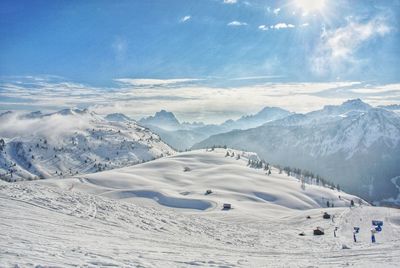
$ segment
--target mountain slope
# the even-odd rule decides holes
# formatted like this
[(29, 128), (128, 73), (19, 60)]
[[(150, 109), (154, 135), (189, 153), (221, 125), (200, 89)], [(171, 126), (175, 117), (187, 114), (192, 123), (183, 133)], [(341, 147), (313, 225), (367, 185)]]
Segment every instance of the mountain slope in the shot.
[[(268, 177), (262, 169), (254, 169), (247, 166), (247, 158), (256, 159), (254, 154), (229, 150), (243, 157), (225, 157), (227, 150), (217, 149), (211, 152), (203, 150), (178, 154), (131, 167), (60, 180), (44, 180), (32, 182), (5, 183), (0, 181), (0, 229), (8, 231), (0, 234), (1, 267), (30, 266), (95, 267), (180, 267), (199, 266), (222, 267), (263, 267), (268, 262), (268, 266), (329, 267), (345, 266), (362, 267), (374, 266), (385, 267), (396, 267), (400, 259), (398, 244), (400, 240), (400, 214), (398, 210), (357, 204), (353, 208), (348, 207), (350, 200), (359, 198), (345, 193), (309, 184), (303, 189), (298, 179), (280, 174), (275, 168)], [(376, 234), (377, 244), (370, 244), (371, 219), (384, 220), (383, 232)], [(324, 228), (325, 236), (313, 236), (312, 232), (318, 226)], [(357, 236), (358, 242), (354, 244), (352, 232), (355, 225), (361, 228)], [(335, 208), (322, 208), (327, 200), (334, 200)], [(232, 210), (222, 210), (222, 203), (232, 203)], [(324, 210), (335, 217), (327, 220), (322, 217)], [(205, 189), (212, 189), (212, 194), (204, 195)], [(337, 226), (337, 238), (333, 235)]]
[(1, 178), (8, 181), (28, 179), (70, 176), (74, 174), (93, 172), (139, 163), (163, 156), (175, 153), (169, 146), (163, 143), (157, 135), (139, 125), (133, 121), (123, 122), (110, 122), (97, 115), (86, 110), (67, 109), (56, 113), (43, 115), (36, 112), (35, 116), (29, 115), (10, 114), (0, 117), (0, 138), (4, 143), (0, 149), (0, 174)]
[[(349, 102), (337, 107), (333, 106), (327, 107), (322, 110), (303, 115), (295, 115), (269, 123), (257, 128), (243, 131), (234, 131), (213, 136), (194, 146), (194, 148), (209, 147), (213, 145), (226, 145), (230, 147), (255, 151), (267, 161), (311, 170), (338, 183), (347, 190), (374, 201), (381, 201), (388, 198), (396, 198), (399, 192), (390, 180), (400, 174), (400, 123), (399, 116), (387, 110), (359, 105), (359, 100), (354, 102)], [(356, 102), (356, 108), (350, 106)]]

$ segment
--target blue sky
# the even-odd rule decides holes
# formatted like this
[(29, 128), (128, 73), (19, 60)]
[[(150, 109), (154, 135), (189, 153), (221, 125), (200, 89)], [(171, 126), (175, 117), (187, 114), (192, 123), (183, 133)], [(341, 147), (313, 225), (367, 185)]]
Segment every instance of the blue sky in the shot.
[[(389, 91), (394, 91), (395, 95), (384, 99), (385, 103), (399, 102), (397, 89), (400, 75), (400, 34), (399, 30), (400, 0), (357, 1), (353, 0), (290, 0), (284, 1), (236, 0), (80, 1), (33, 1), (3, 0), (0, 4), (0, 103), (4, 109), (23, 109), (26, 100), (12, 84), (17, 84), (38, 99), (45, 96), (46, 88), (34, 78), (45, 79), (48, 91), (59, 83), (79, 84), (81, 88), (111, 92), (125, 92), (127, 83), (115, 79), (156, 79), (157, 87), (169, 88), (158, 80), (181, 79), (196, 79), (187, 84), (180, 81), (177, 86), (211, 88), (232, 88), (245, 87), (251, 92), (251, 88), (264, 83), (298, 83), (304, 85), (315, 83), (360, 82), (357, 87), (366, 88), (394, 85)], [(333, 102), (358, 95), (344, 93), (326, 94), (325, 102), (321, 100), (317, 104), (329, 103), (329, 98), (335, 98)], [(83, 105), (65, 97), (64, 105)], [(189, 109), (185, 115), (182, 109), (182, 117), (192, 118)], [(39, 102), (34, 108), (46, 107), (45, 103)], [(128, 84), (132, 89), (138, 86), (136, 82)], [(375, 91), (373, 96), (388, 96)], [(86, 103), (87, 106), (99, 106), (99, 103)], [(374, 103), (380, 103), (376, 97), (370, 101)], [(257, 103), (252, 111), (263, 105)], [(187, 99), (185, 95), (176, 97)], [(147, 80), (146, 86), (152, 88)], [(368, 99), (372, 95), (362, 96)], [(244, 112), (244, 108), (237, 111)]]

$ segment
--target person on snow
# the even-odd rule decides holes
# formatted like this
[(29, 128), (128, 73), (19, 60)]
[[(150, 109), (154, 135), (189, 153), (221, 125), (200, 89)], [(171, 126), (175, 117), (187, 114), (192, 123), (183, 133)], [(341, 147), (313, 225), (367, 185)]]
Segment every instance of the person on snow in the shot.
[(336, 233), (338, 229), (338, 227), (335, 227), (334, 232), (334, 237), (337, 237)]

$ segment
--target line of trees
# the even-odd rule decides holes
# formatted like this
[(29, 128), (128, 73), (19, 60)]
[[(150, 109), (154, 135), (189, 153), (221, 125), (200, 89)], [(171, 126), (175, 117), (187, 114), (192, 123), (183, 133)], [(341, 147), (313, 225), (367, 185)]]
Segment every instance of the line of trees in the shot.
[[(312, 184), (321, 186), (340, 191), (341, 189), (340, 185), (332, 182), (323, 177), (308, 170), (304, 169), (296, 168), (288, 166), (283, 167), (279, 165), (273, 165), (279, 170), (279, 174), (285, 173), (287, 176), (291, 176), (295, 177), (300, 180), (302, 184), (302, 188), (305, 189), (305, 184)], [(267, 175), (271, 175), (271, 165), (263, 159), (248, 159), (248, 166), (252, 168), (259, 169), (264, 169)]]

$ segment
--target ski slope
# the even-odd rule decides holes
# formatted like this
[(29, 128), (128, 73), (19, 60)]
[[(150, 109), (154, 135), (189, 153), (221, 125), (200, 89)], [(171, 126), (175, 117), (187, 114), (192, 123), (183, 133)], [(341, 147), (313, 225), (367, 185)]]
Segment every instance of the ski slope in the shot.
[[(359, 200), (355, 196), (314, 185), (306, 185), (305, 190), (296, 178), (281, 174), (274, 168), (269, 176), (261, 169), (254, 169), (247, 166), (247, 159), (257, 157), (253, 154), (234, 151), (242, 157), (225, 157), (226, 150), (218, 149), (212, 152), (202, 150), (183, 153), (134, 166), (65, 179), (56, 179), (28, 182), (8, 183), (0, 182), (0, 267), (13, 267), (17, 264), (21, 267), (49, 266), (64, 267), (291, 267), (396, 267), (400, 261), (400, 210), (380, 207), (373, 207), (366, 204), (349, 208), (349, 200)], [(372, 219), (384, 221), (383, 232), (376, 234), (377, 244), (370, 243), (370, 229)], [(312, 230), (318, 226), (325, 228), (325, 236), (312, 236)], [(353, 242), (352, 232), (355, 225), (361, 228), (357, 243)], [(325, 211), (336, 217), (328, 220), (321, 218)], [(232, 210), (222, 210), (223, 203), (232, 203)], [(335, 204), (335, 208), (324, 208), (327, 200)], [(333, 234), (335, 227), (339, 227), (336, 239)], [(207, 189), (213, 190), (211, 194), (205, 195)], [(306, 236), (298, 236), (302, 231)]]

